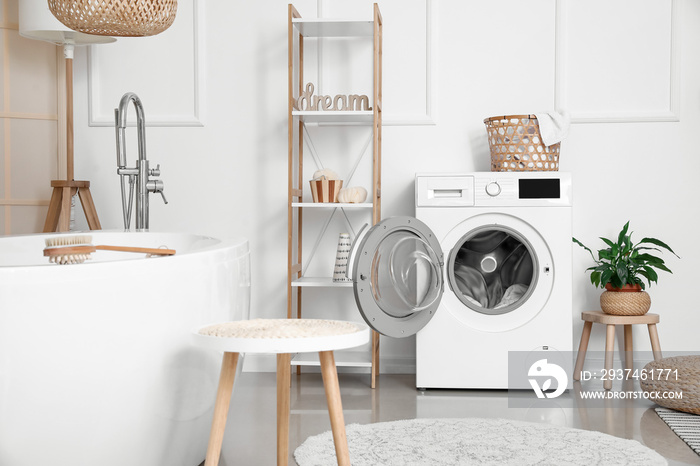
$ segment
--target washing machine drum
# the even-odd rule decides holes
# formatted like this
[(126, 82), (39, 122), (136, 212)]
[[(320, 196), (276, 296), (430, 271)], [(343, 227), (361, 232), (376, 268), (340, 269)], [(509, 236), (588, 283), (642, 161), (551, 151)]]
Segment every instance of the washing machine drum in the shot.
[(452, 251), (448, 264), (448, 279), (453, 292), (468, 307), (480, 313), (493, 315), (504, 314), (515, 310), (529, 298), (537, 281), (537, 259), (529, 242), (514, 230), (503, 226), (484, 226), (471, 231), (462, 237)]

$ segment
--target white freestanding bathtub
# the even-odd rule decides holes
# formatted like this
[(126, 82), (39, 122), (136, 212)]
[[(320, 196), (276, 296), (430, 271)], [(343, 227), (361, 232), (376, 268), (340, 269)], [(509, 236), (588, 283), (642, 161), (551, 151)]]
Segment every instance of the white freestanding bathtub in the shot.
[(204, 458), (212, 417), (221, 355), (192, 346), (190, 332), (206, 323), (249, 318), (250, 274), (248, 243), (243, 239), (224, 241), (208, 237), (185, 234), (142, 232), (90, 232), (92, 244), (166, 247), (178, 250), (173, 257), (147, 258), (143, 255), (105, 251), (93, 252), (93, 260), (74, 265), (51, 265), (43, 255), (44, 239), (58, 234), (0, 237), (0, 466), (70, 465), (77, 466), (197, 466)]

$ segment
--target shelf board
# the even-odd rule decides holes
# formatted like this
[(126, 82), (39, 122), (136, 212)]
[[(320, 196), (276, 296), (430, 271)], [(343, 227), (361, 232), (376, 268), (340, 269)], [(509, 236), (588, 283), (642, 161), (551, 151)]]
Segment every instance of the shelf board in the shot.
[[(371, 368), (372, 364), (371, 359), (371, 353), (363, 351), (334, 351), (334, 358), (337, 367), (364, 367)], [(298, 353), (291, 359), (291, 364), (297, 366), (320, 366), (318, 355), (318, 353)]]
[(370, 20), (349, 20), (316, 18), (312, 19), (294, 18), (292, 22), (302, 36), (307, 37), (372, 37), (374, 32), (374, 23)]
[(325, 203), (303, 202), (293, 202), (291, 207), (310, 208), (327, 208), (362, 209), (372, 209), (373, 205), (372, 203)]
[(309, 123), (357, 123), (372, 124), (374, 115), (373, 111), (333, 111), (329, 110), (315, 111), (298, 111), (296, 110), (291, 112), (294, 117), (298, 117), (301, 121)]
[(343, 282), (333, 282), (332, 277), (302, 277), (291, 282), (292, 287), (352, 287), (353, 283), (351, 281)]

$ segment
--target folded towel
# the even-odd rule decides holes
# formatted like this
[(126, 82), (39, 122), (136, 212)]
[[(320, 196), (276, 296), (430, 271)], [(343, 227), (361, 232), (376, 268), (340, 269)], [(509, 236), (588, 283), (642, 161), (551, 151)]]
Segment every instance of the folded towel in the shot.
[(567, 136), (570, 124), (570, 118), (567, 112), (558, 113), (556, 112), (547, 112), (545, 113), (536, 113), (535, 115), (538, 121), (541, 137), (543, 142), (547, 147), (562, 141)]

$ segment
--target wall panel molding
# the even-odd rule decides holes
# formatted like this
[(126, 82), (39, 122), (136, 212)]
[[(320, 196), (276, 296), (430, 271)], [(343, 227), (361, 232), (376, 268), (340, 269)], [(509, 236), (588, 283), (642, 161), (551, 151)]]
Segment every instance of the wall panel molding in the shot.
[[(163, 92), (172, 95), (177, 95), (177, 99), (187, 99), (191, 105), (192, 112), (174, 113), (156, 106), (151, 101), (143, 102), (146, 109), (146, 126), (176, 127), (203, 126), (205, 118), (205, 51), (204, 36), (205, 32), (204, 15), (204, 0), (190, 0), (189, 2), (180, 0), (178, 8), (181, 12), (183, 8), (191, 8), (192, 20), (191, 30), (193, 47), (191, 56), (185, 57), (192, 62), (191, 87), (185, 86), (173, 93), (173, 88), (166, 85), (162, 86)], [(102, 88), (110, 85), (104, 71), (99, 66), (99, 54), (104, 52), (106, 46), (88, 46), (88, 120), (89, 126), (114, 126), (114, 109), (119, 101), (102, 102), (100, 97)], [(148, 74), (151, 80), (155, 79), (168, 84), (173, 84), (175, 80), (168, 73), (167, 67), (158, 66), (157, 60), (153, 60), (154, 68), (146, 70), (139, 70), (138, 73)], [(144, 56), (152, 56), (159, 51), (151, 47), (142, 47), (137, 53), (143, 52)], [(158, 96), (167, 100), (168, 95)], [(136, 124), (130, 120), (129, 125)]]
[(569, 97), (570, 85), (568, 48), (569, 42), (569, 0), (556, 0), (555, 29), (556, 50), (555, 55), (555, 108), (560, 109), (566, 109), (570, 111), (572, 123), (648, 122), (674, 122), (680, 120), (680, 44), (681, 22), (681, 2), (677, 0), (670, 0), (671, 33), (668, 46), (670, 51), (669, 78), (669, 88), (663, 91), (668, 93), (668, 105), (664, 108), (641, 112), (622, 108), (617, 111), (583, 112), (569, 107)]
[[(425, 38), (425, 80), (426, 84), (425, 95), (425, 101), (413, 113), (393, 113), (389, 111), (384, 112), (382, 119), (383, 126), (435, 125), (437, 116), (437, 23), (436, 0), (422, 0), (425, 4), (425, 27), (426, 31)], [(323, 17), (324, 4), (329, 0), (317, 0), (317, 17)], [(320, 75), (323, 68), (321, 54), (322, 46), (320, 46), (318, 59), (319, 67), (318, 83), (322, 83), (322, 79)], [(386, 76), (386, 63), (384, 63), (384, 73)]]

